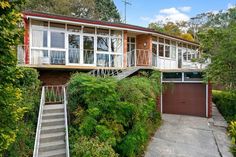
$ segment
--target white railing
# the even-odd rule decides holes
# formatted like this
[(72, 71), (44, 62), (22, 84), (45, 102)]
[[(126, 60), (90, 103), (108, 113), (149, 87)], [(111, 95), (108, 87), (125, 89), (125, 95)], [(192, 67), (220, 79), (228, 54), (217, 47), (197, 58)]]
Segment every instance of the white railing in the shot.
[(45, 103), (48, 104), (59, 104), (63, 103), (63, 95), (64, 97), (63, 93), (64, 92), (63, 90), (63, 86), (61, 85), (47, 85), (49, 86), (45, 86)]
[(106, 69), (101, 68), (93, 70), (88, 73), (89, 74), (93, 76), (107, 77), (112, 76), (116, 76), (121, 73), (124, 72), (120, 69)]
[(65, 135), (66, 147), (66, 157), (69, 157), (70, 156), (69, 151), (69, 141), (68, 132), (68, 128), (67, 113), (67, 97), (66, 90), (67, 86), (65, 86), (67, 85), (63, 86), (64, 98), (64, 107), (65, 121), (65, 125), (66, 131), (65, 129), (66, 133)]
[(42, 89), (41, 97), (39, 110), (38, 117), (37, 127), (35, 141), (34, 148), (33, 157), (38, 157), (39, 146), (40, 138), (41, 127), (42, 117), (43, 110), (45, 103), (45, 89), (43, 86)]

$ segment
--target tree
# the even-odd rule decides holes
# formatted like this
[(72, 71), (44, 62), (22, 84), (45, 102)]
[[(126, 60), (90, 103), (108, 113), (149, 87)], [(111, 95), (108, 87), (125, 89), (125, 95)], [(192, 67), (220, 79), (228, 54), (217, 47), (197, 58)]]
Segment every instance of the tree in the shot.
[(185, 39), (185, 40), (194, 41), (194, 39), (191, 33), (186, 33), (183, 31), (187, 29), (185, 28), (188, 28), (188, 23), (184, 21), (180, 21), (182, 22), (173, 23), (175, 22), (169, 22), (165, 24), (159, 23), (150, 23), (148, 27), (155, 30), (159, 32), (161, 32), (171, 35), (179, 37)]
[(16, 66), (15, 47), (19, 43), (22, 32), (18, 25), (21, 21), (21, 14), (17, 10), (18, 6), (23, 2), (20, 0), (10, 1), (1, 1), (0, 4), (1, 13), (0, 18), (1, 19), (0, 26), (0, 54), (1, 52), (0, 59), (0, 157), (2, 151), (8, 148), (10, 144), (11, 144), (15, 141), (17, 129), (17, 124), (24, 114), (25, 108), (17, 105), (17, 104), (21, 99), (21, 91), (18, 85), (19, 78), (22, 78), (22, 74)]
[(227, 89), (231, 91), (235, 91), (236, 87), (236, 52), (236, 22), (232, 21), (226, 28), (220, 28), (210, 29), (207, 31), (201, 34), (200, 38), (201, 40), (202, 46), (205, 52), (212, 54), (212, 62), (208, 67), (206, 71), (206, 75), (208, 79), (209, 79), (214, 83), (220, 84), (222, 85)]
[(45, 0), (40, 0), (42, 1), (36, 0), (27, 0), (26, 5), (25, 3), (24, 9), (29, 10), (59, 14), (78, 17), (83, 18), (85, 18), (97, 20), (101, 20), (113, 22), (120, 22), (120, 15), (113, 1), (111, 0), (59, 0), (61, 1), (55, 0), (49, 0), (51, 1)]

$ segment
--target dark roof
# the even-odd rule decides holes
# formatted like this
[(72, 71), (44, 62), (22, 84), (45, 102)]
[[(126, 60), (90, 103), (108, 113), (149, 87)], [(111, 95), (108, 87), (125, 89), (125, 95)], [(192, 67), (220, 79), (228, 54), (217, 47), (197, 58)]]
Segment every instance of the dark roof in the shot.
[(152, 29), (139, 26), (132, 25), (128, 24), (120, 23), (110, 22), (94, 20), (87, 19), (75, 17), (62, 15), (55, 14), (43, 12), (31, 11), (25, 11), (22, 13), (26, 16), (33, 16), (46, 18), (50, 18), (54, 19), (70, 21), (77, 22), (92, 24), (107, 26), (111, 26), (114, 27), (130, 29), (135, 30), (143, 31), (152, 33), (156, 33), (162, 35), (174, 38), (187, 42), (199, 45), (199, 43), (191, 41), (178, 37), (174, 36), (164, 33), (156, 31)]

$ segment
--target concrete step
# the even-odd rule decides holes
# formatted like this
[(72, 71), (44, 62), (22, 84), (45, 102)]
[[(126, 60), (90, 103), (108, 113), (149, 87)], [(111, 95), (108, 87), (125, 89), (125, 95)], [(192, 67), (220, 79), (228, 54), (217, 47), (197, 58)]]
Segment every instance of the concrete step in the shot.
[(65, 132), (59, 132), (57, 133), (43, 134), (40, 135), (40, 144), (44, 143), (53, 142), (61, 140), (65, 140)]
[(63, 125), (57, 125), (53, 126), (46, 126), (42, 127), (41, 132), (41, 134), (55, 133), (60, 132), (65, 132), (65, 126)]
[(43, 118), (43, 120), (46, 119), (53, 119), (64, 118), (64, 112), (59, 112), (61, 113), (47, 113), (43, 114), (42, 120)]
[(56, 150), (51, 151), (41, 152), (39, 153), (39, 157), (66, 157), (66, 149), (58, 149)]
[(58, 141), (45, 143), (41, 143), (39, 147), (39, 152), (53, 151), (54, 150), (66, 148), (65, 141), (64, 140), (60, 140)]
[(42, 123), (42, 127), (48, 126), (63, 125), (64, 125), (65, 121), (65, 119), (63, 118), (59, 118), (57, 119), (53, 119), (43, 120)]
[(45, 105), (43, 110), (43, 114), (54, 113), (63, 113), (64, 111), (64, 105), (63, 104), (59, 104), (57, 105)]

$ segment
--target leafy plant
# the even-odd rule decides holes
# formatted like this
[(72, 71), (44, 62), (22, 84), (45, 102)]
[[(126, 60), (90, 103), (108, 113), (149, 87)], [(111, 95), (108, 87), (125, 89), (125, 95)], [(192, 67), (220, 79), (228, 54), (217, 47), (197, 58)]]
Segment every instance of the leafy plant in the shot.
[(228, 130), (230, 137), (231, 135), (231, 144), (232, 142), (231, 150), (235, 157), (236, 155), (236, 121), (232, 121), (229, 126), (229, 130), (228, 128), (229, 132)]
[[(108, 77), (104, 78), (96, 77), (81, 73), (74, 74), (70, 80), (68, 88), (69, 97), (68, 101), (71, 113), (72, 126), (70, 128), (71, 133), (69, 134), (74, 136), (70, 138), (70, 146), (72, 149), (72, 153), (82, 156), (87, 153), (83, 152), (82, 155), (80, 150), (86, 150), (91, 146), (87, 146), (87, 140), (91, 139), (107, 145), (112, 148), (113, 151), (122, 156), (134, 156), (141, 155), (151, 134), (153, 133), (160, 123), (160, 115), (157, 111), (156, 100), (160, 91), (160, 75), (157, 71), (152, 73), (147, 73), (137, 76), (131, 78), (127, 78), (119, 82), (113, 78)], [(86, 143), (85, 145), (78, 146), (79, 140)], [(99, 151), (100, 147), (93, 151)]]

